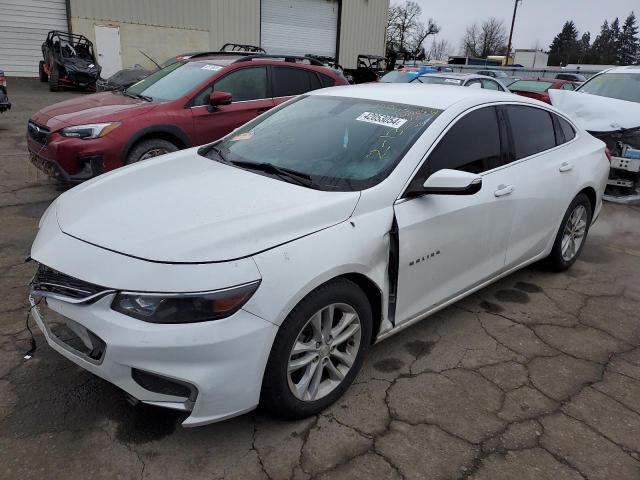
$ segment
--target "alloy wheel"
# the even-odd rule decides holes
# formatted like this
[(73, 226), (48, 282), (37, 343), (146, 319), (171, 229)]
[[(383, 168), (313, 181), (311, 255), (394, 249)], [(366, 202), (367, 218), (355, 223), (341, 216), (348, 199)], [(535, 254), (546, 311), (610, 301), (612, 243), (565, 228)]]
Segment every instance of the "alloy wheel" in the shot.
[(327, 306), (317, 312), (307, 321), (298, 334), (289, 355), (287, 370), (289, 388), (295, 397), (300, 400), (309, 402), (319, 400), (327, 395), (340, 385), (355, 362), (359, 351), (362, 331), (360, 319), (354, 308), (347, 304), (335, 303)]
[(571, 261), (576, 255), (580, 249), (586, 233), (588, 216), (586, 208), (582, 205), (578, 204), (574, 209), (570, 215), (564, 227), (561, 245), (561, 251), (563, 260), (567, 262)]

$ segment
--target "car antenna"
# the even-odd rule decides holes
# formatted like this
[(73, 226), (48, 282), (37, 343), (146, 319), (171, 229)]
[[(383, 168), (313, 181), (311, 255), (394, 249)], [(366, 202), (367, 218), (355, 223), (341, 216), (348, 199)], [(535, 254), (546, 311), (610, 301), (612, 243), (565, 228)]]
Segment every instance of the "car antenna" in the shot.
[(158, 69), (159, 69), (163, 68), (151, 57), (144, 52), (145, 51), (139, 50), (139, 52), (143, 55), (149, 60), (156, 65)]

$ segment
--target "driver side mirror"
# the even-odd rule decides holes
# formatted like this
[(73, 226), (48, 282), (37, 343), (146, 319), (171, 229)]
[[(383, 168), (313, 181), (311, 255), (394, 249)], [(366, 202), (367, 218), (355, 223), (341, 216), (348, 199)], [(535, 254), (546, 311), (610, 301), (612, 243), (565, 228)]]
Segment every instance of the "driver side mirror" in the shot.
[(219, 106), (232, 104), (232, 94), (227, 92), (221, 91), (213, 91), (209, 97), (209, 111), (212, 112), (217, 110)]
[(476, 174), (457, 170), (447, 169), (441, 169), (429, 176), (422, 186), (412, 188), (407, 191), (408, 196), (414, 196), (428, 194), (453, 195), (472, 195), (480, 191), (482, 184), (482, 177)]

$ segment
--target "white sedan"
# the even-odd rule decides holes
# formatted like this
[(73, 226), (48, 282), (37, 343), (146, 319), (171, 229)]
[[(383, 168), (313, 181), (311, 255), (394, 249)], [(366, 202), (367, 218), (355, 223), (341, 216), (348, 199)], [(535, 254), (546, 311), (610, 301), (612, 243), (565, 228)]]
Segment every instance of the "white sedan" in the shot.
[(604, 146), (552, 107), (520, 96), (481, 90), (399, 84), (372, 84), (327, 89), (300, 96), (244, 125), (215, 144), (173, 153), (103, 175), (63, 193), (44, 214), (30, 255), (39, 263), (31, 291), (32, 312), (50, 346), (73, 362), (116, 385), (141, 402), (189, 411), (185, 427), (217, 421), (251, 410), (260, 403), (282, 417), (302, 417), (317, 413), (336, 401), (354, 379), (370, 346), (506, 275), (540, 259), (556, 270), (568, 269), (582, 251), (590, 226), (599, 214), (609, 167)]

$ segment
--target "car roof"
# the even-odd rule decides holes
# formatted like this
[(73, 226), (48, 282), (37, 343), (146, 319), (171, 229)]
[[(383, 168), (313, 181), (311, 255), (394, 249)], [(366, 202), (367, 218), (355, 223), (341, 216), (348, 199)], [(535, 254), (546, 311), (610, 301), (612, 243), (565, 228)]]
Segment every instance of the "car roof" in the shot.
[[(309, 92), (308, 95), (324, 95), (389, 102), (433, 108), (444, 110), (461, 101), (474, 100), (479, 104), (483, 103), (513, 101), (521, 103), (529, 103), (540, 106), (540, 102), (510, 93), (494, 90), (453, 87), (445, 85), (422, 84), (422, 85), (395, 83), (380, 83), (376, 82), (345, 86), (327, 88)], [(416, 89), (420, 89), (420, 94), (416, 95)]]
[(606, 72), (607, 73), (627, 73), (640, 74), (640, 65), (633, 65), (631, 66), (624, 66), (616, 67), (606, 70), (600, 73), (602, 73)]
[(436, 77), (449, 78), (454, 78), (462, 80), (474, 78), (483, 78), (487, 79), (494, 80), (493, 78), (487, 76), (481, 75), (474, 73), (467, 73), (445, 72), (440, 73), (420, 75), (422, 76)]
[(548, 83), (552, 85), (563, 85), (568, 83), (571, 84), (576, 83), (573, 81), (554, 78), (541, 78), (536, 77), (532, 78), (522, 78), (517, 81), (530, 82), (541, 82)]

